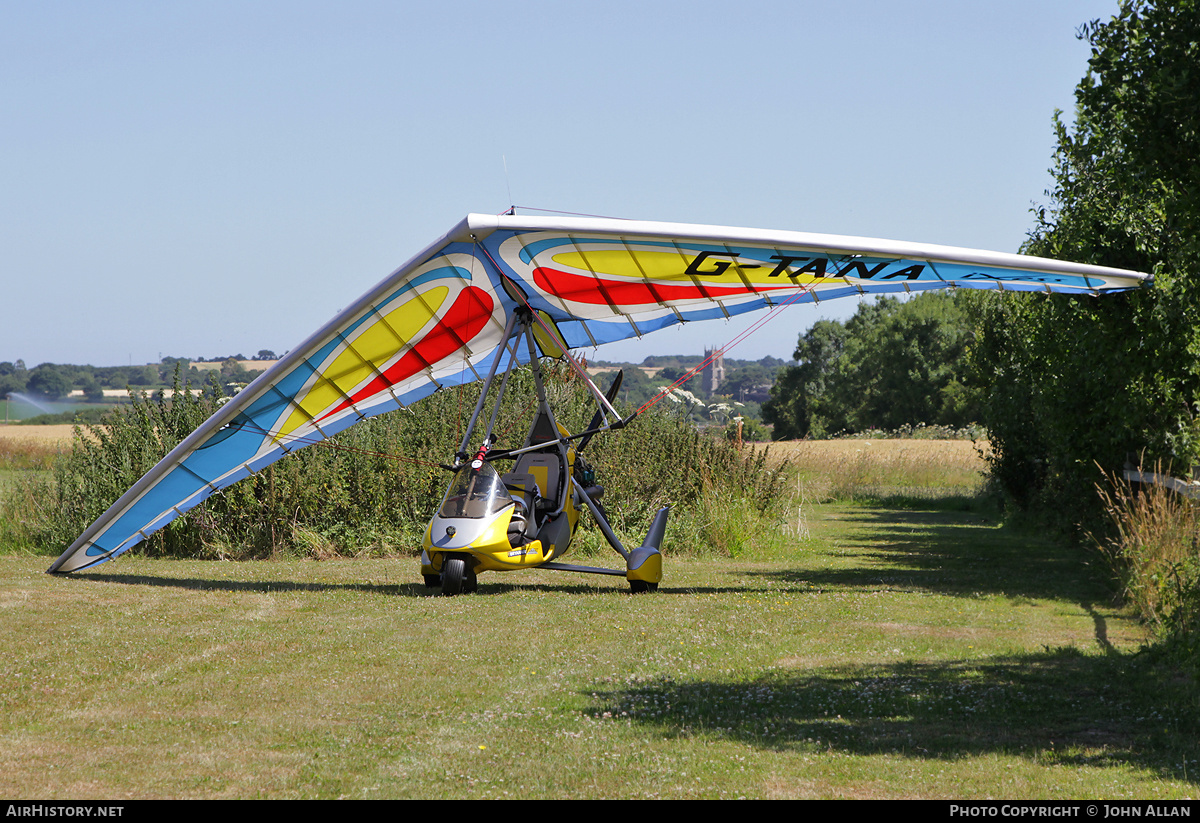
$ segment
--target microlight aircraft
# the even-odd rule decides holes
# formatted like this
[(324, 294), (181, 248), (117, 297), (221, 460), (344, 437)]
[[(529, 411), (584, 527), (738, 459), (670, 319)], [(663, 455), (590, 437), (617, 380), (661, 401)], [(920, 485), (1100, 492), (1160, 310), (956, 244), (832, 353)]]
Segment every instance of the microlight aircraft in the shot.
[[(119, 498), (49, 567), (52, 574), (90, 569), (126, 551), (211, 495), (294, 451), (334, 435), (359, 421), (410, 405), (443, 387), (502, 379), (520, 362), (539, 374), (539, 357), (565, 357), (597, 400), (597, 414), (585, 431), (571, 434), (557, 423), (537, 377), (538, 411), (522, 445), (500, 448), (489, 424), (477, 448), (471, 441), (485, 405), (482, 397), (452, 464), (453, 481), (426, 535), (420, 568), (426, 583), (453, 594), (474, 589), (477, 572), (536, 567), (624, 575), (634, 591), (651, 589), (661, 580), (661, 546), (668, 512), (659, 510), (644, 544), (629, 552), (612, 533), (580, 452), (591, 437), (627, 423), (572, 358), (569, 351), (647, 334), (677, 323), (730, 317), (752, 311), (848, 296), (954, 287), (1099, 295), (1149, 286), (1148, 274), (1014, 254), (894, 241), (806, 233), (598, 218), (517, 216), (511, 212), (499, 215), (471, 214), (348, 307), (225, 404)], [(589, 509), (611, 544), (627, 561), (623, 571), (560, 564), (583, 507)], [(501, 475), (492, 464), (512, 460), (512, 469)]]

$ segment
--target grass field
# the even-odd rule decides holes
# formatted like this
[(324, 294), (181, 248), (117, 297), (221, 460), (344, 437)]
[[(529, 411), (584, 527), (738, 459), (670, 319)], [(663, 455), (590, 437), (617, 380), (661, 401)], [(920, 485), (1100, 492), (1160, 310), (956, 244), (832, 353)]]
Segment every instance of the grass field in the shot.
[(479, 594), (455, 598), (429, 596), (411, 560), (282, 561), (234, 563), (122, 559), (93, 573), (58, 579), (43, 574), (49, 558), (0, 557), (0, 716), (0, 795), (12, 798), (502, 798), (1129, 798), (1195, 797), (1200, 755), (1196, 690), (1139, 652), (1144, 630), (1114, 602), (1102, 575), (1075, 551), (997, 525), (994, 514), (970, 506), (888, 509), (838, 502), (807, 507), (807, 536), (776, 554), (739, 561), (668, 559), (660, 592), (631, 597), (621, 580), (540, 572), (482, 576)]
[(771, 453), (778, 459), (792, 461), (799, 470), (800, 490), (805, 500), (854, 499), (896, 497), (936, 498), (957, 495), (975, 496), (985, 483), (987, 443), (966, 440), (884, 439), (839, 439), (794, 441), (770, 444)]

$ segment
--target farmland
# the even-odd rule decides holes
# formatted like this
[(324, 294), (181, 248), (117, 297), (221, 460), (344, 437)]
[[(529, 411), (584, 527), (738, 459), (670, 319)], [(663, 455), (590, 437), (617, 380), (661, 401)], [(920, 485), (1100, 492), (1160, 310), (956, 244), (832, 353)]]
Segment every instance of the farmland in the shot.
[(16, 425), (0, 426), (0, 441), (6, 441), (12, 443), (29, 442), (37, 444), (69, 444), (73, 434), (74, 426), (70, 424), (41, 426), (31, 425), (22, 426)]
[(974, 496), (983, 485), (988, 449), (986, 441), (897, 438), (893, 439), (806, 440), (772, 444), (770, 448), (777, 459), (791, 461), (798, 469), (801, 488), (808, 499), (887, 497), (901, 495), (934, 498), (956, 495)]

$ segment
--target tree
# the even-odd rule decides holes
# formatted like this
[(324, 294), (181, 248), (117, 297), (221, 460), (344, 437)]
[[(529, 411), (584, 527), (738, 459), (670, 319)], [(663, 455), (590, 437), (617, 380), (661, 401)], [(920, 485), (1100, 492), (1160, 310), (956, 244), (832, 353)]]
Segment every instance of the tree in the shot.
[(9, 362), (0, 362), (0, 398), (6, 397), (9, 393), (22, 392), (26, 389), (28, 374), (20, 360), (16, 364)]
[(102, 402), (104, 399), (103, 388), (94, 376), (87, 375), (77, 383), (82, 390), (85, 398), (88, 402)]
[(158, 369), (153, 366), (147, 365), (138, 367), (128, 367), (126, 371), (127, 384), (130, 386), (144, 387), (151, 386), (159, 382), (160, 376)]
[(824, 434), (823, 425), (814, 427), (817, 402), (824, 392), (826, 378), (844, 349), (847, 327), (839, 321), (819, 320), (799, 338), (793, 357), (797, 365), (785, 367), (778, 375), (769, 399), (763, 406), (763, 420), (774, 426), (773, 439), (789, 439)]
[[(685, 376), (690, 369), (685, 367), (665, 366), (656, 373), (655, 379), (658, 385), (671, 385)], [(697, 373), (677, 387), (698, 395), (702, 394), (701, 375)]]
[(771, 387), (781, 363), (773, 367), (757, 362), (739, 361), (746, 364), (731, 369), (730, 360), (726, 360), (727, 372), (726, 378), (718, 388), (718, 393), (738, 401), (757, 399), (755, 395), (763, 390), (762, 387)]
[(61, 371), (58, 366), (48, 363), (44, 363), (29, 371), (29, 376), (27, 382), (27, 389), (51, 399), (56, 399), (69, 395), (71, 388), (71, 382)]
[(800, 338), (794, 357), (799, 363), (782, 371), (763, 410), (764, 420), (774, 423), (776, 439), (879, 428), (892, 429), (919, 423), (961, 426), (974, 421), (977, 411), (963, 383), (965, 349), (972, 335), (965, 304), (973, 295), (936, 292), (918, 296), (904, 303), (890, 297), (863, 304), (848, 322), (819, 321)]
[(975, 409), (965, 394), (961, 379), (964, 368), (963, 356), (972, 330), (963, 304), (973, 297), (967, 293), (932, 292), (902, 303), (886, 298), (877, 302), (871, 311), (862, 310), (847, 323), (848, 336), (845, 349), (830, 379), (830, 390), (820, 408), (836, 429), (859, 431), (871, 428), (895, 429), (907, 424), (927, 423), (960, 427), (973, 421)]
[(1196, 0), (1168, 3), (1125, 0), (1114, 19), (1086, 24), (1079, 34), (1093, 46), (1088, 72), (1076, 89), (1077, 112), (1073, 128), (1055, 114), (1057, 141), (1049, 206), (1035, 209), (1037, 224), (1023, 250), (1036, 254), (1154, 272), (1154, 289), (1100, 300), (1062, 296), (1032, 298), (1013, 295), (979, 304), (980, 338), (972, 353), (974, 381), (984, 390), (984, 419), (992, 438), (994, 474), (1017, 503), (1049, 512), (1067, 512), (1076, 523), (1095, 515), (1099, 506), (1093, 489), (1103, 470), (1117, 470), (1130, 452), (1183, 469), (1200, 457), (1200, 426), (1195, 419), (1200, 392), (1200, 88), (1200, 14)]

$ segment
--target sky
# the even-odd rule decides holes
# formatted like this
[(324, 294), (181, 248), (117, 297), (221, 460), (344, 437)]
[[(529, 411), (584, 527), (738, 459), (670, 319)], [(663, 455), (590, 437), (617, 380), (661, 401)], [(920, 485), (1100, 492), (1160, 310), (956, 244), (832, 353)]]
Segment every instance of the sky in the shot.
[[(0, 11), (0, 361), (123, 365), (291, 348), (470, 212), (497, 213), (515, 205), (615, 217), (832, 233), (1016, 252), (1033, 223), (1029, 208), (1048, 199), (1056, 108), (1070, 115), (1090, 50), (1075, 34), (1082, 23), (1116, 13), (1116, 0), (755, 2), (353, 2), (92, 2), (9, 0)], [(695, 353), (735, 338), (754, 318), (693, 324), (583, 353), (592, 359), (641, 361), (648, 354)], [(726, 355), (734, 358), (790, 357), (797, 338), (818, 318), (847, 318), (857, 307), (852, 299), (788, 309)]]

